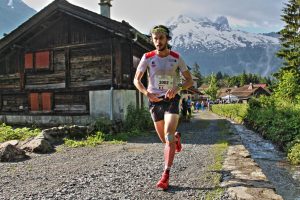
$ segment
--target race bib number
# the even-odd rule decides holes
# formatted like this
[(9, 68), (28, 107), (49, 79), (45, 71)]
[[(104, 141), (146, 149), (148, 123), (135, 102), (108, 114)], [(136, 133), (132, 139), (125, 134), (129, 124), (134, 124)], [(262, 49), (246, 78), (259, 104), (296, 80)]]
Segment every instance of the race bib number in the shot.
[(156, 75), (155, 78), (155, 87), (162, 90), (165, 90), (173, 88), (173, 78), (172, 76), (162, 75)]

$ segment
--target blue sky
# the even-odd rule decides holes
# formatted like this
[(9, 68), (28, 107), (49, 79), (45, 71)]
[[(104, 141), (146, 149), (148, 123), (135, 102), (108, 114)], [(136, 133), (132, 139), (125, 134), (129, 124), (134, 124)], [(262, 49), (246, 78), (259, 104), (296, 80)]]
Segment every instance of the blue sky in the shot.
[[(283, 28), (283, 23), (280, 19), (281, 11), (284, 6), (284, 2), (288, 0), (150, 0), (112, 0), (111, 17), (116, 20), (120, 21), (124, 20), (128, 22), (140, 31), (147, 34), (152, 26), (158, 24), (165, 24), (169, 18), (182, 14), (194, 17), (207, 17), (213, 20), (219, 16), (225, 16), (228, 18), (230, 26), (233, 28), (258, 33), (278, 31)], [(71, 3), (85, 8), (98, 13), (100, 9), (98, 4), (100, 0), (67, 0)], [(27, 4), (38, 11), (54, 0), (22, 0)]]

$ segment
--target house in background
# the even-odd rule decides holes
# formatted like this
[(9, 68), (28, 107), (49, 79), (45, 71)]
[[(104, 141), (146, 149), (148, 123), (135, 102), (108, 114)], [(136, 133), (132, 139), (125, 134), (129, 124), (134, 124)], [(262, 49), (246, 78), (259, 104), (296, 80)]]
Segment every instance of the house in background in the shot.
[(248, 102), (250, 98), (254, 97), (258, 97), (261, 95), (271, 96), (271, 92), (267, 89), (267, 85), (265, 84), (254, 84), (250, 83), (249, 85), (245, 85), (241, 87), (221, 88), (218, 93), (217, 96), (222, 99), (231, 102), (236, 101), (246, 103)]
[[(190, 96), (192, 100), (198, 100), (202, 94), (198, 89), (197, 82), (199, 78), (198, 78), (192, 74), (191, 75), (194, 82), (192, 87), (191, 87), (186, 90), (181, 91), (181, 94), (183, 98), (188, 98), (186, 97)], [(185, 77), (181, 76), (181, 82), (184, 82), (184, 78)], [(189, 70), (192, 68), (188, 67)]]
[[(137, 106), (143, 106), (143, 96), (134, 89), (133, 80), (136, 68), (143, 54), (154, 49), (149, 39), (139, 32), (125, 21), (120, 22), (110, 19), (110, 1), (101, 0), (100, 4), (102, 15), (71, 4), (64, 0), (55, 0), (12, 32), (0, 40), (0, 121), (12, 124), (44, 124), (48, 125), (67, 124), (88, 124), (94, 117), (105, 116), (112, 120), (125, 118), (127, 106), (131, 103)], [(145, 76), (142, 81), (147, 84)]]

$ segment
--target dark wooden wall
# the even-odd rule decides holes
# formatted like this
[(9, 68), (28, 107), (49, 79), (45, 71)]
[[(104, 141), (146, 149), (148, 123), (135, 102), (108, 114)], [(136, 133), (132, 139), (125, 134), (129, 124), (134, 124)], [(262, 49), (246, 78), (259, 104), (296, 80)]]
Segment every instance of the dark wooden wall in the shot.
[[(74, 114), (88, 114), (89, 110), (89, 90), (109, 89), (112, 85), (117, 89), (133, 89), (134, 87), (132, 82), (136, 68), (136, 63), (146, 50), (132, 43), (131, 39), (125, 39), (111, 33), (94, 25), (59, 12), (57, 12), (33, 29), (19, 41), (16, 41), (17, 46), (12, 47), (0, 55), (0, 112), (39, 113), (43, 113), (45, 107), (51, 107), (51, 111), (47, 111), (47, 113)], [(49, 66), (41, 68), (37, 65), (38, 54), (45, 51), (49, 56)], [(29, 61), (24, 58), (29, 55), (30, 60), (32, 57), (32, 67), (27, 67)], [(32, 108), (37, 109), (33, 112)]]

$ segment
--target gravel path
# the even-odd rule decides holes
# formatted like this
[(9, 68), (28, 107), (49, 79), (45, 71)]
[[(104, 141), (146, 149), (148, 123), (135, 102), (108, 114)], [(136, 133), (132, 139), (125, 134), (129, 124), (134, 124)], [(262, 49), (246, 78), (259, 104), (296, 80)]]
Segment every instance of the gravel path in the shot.
[(217, 187), (213, 181), (205, 179), (205, 174), (210, 172), (208, 168), (215, 162), (211, 151), (213, 144), (224, 137), (219, 134), (216, 124), (219, 119), (215, 114), (204, 112), (195, 115), (194, 119), (188, 123), (182, 123), (179, 129), (183, 135), (184, 150), (175, 156), (174, 166), (171, 171), (170, 187), (168, 191), (162, 191), (155, 188), (156, 183), (160, 177), (164, 167), (163, 160), (163, 146), (160, 142), (155, 134), (145, 137), (139, 137), (131, 139), (127, 144), (110, 145), (106, 144), (91, 148), (92, 147), (78, 148), (76, 149), (64, 147), (60, 147), (58, 152), (46, 155), (31, 154), (31, 159), (23, 162), (13, 163), (0, 163), (0, 199), (203, 199), (208, 191)]

